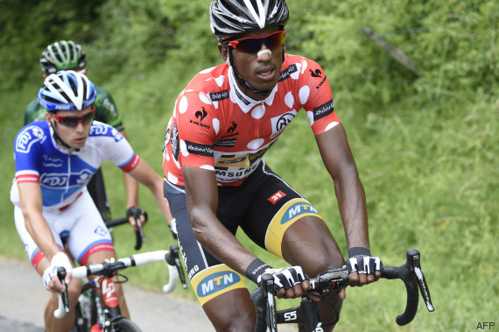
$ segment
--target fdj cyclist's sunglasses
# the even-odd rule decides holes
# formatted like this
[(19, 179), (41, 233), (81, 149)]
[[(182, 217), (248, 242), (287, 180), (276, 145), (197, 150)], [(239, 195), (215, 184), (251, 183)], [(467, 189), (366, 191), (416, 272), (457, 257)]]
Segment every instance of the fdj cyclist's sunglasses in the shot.
[(80, 122), (83, 126), (90, 124), (94, 119), (95, 115), (95, 111), (91, 112), (86, 114), (86, 115), (78, 117), (76, 116), (67, 116), (55, 115), (55, 118), (57, 122), (66, 127), (72, 128), (76, 128)]
[(283, 46), (285, 39), (286, 31), (282, 30), (279, 30), (257, 36), (245, 37), (238, 39), (232, 40), (227, 43), (228, 46), (242, 52), (246, 53), (250, 53), (254, 54), (261, 50), (262, 46), (263, 45), (272, 50)]

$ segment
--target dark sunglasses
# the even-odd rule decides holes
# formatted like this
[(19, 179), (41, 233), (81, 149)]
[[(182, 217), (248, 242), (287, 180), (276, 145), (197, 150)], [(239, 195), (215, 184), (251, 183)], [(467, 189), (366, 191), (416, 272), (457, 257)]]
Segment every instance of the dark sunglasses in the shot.
[(80, 122), (83, 126), (90, 124), (94, 119), (95, 115), (95, 111), (91, 112), (86, 114), (86, 115), (78, 117), (72, 116), (61, 116), (56, 114), (55, 117), (56, 121), (62, 125), (66, 127), (72, 128), (76, 128)]
[(270, 33), (263, 34), (257, 38), (253, 36), (249, 37), (245, 37), (238, 39), (232, 40), (227, 43), (229, 47), (233, 48), (245, 53), (256, 53), (261, 50), (263, 43), (268, 48), (272, 50), (283, 46), (285, 41), (286, 31), (282, 30), (278, 30)]

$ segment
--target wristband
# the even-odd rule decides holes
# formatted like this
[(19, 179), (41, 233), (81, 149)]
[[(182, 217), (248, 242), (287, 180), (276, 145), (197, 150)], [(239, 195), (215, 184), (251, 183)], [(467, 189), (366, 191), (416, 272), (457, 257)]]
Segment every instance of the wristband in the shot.
[(249, 279), (257, 284), (258, 284), (260, 276), (265, 273), (265, 271), (271, 267), (259, 259), (255, 258), (248, 266), (245, 273), (245, 276)]
[(371, 256), (370, 250), (368, 248), (362, 247), (351, 247), (353, 248), (349, 248), (348, 253), (349, 253), (349, 257), (362, 256)]

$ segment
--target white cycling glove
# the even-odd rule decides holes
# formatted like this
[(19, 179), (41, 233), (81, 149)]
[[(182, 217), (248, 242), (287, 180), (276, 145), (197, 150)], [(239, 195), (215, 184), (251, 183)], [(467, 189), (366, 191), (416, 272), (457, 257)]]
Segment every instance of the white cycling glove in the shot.
[(286, 289), (291, 288), (295, 285), (301, 283), (307, 279), (301, 267), (299, 266), (294, 266), (283, 268), (278, 269), (272, 268), (268, 265), (256, 258), (248, 267), (245, 274), (248, 278), (257, 284), (260, 285), (263, 274), (271, 274), (273, 277), (273, 281), (277, 290), (282, 288)]
[(49, 267), (44, 270), (43, 277), (43, 283), (45, 288), (49, 290), (49, 285), (52, 279), (57, 276), (57, 271), (59, 267), (64, 267), (68, 276), (71, 273), (72, 267), (71, 263), (67, 255), (62, 252), (57, 252), (52, 258)]
[(350, 257), (347, 262), (347, 265), (349, 272), (357, 272), (360, 274), (373, 274), (376, 272), (380, 272), (382, 268), (382, 264), (380, 258), (376, 256), (371, 256), (369, 249), (365, 248), (358, 247), (354, 247), (349, 249), (349, 255)]

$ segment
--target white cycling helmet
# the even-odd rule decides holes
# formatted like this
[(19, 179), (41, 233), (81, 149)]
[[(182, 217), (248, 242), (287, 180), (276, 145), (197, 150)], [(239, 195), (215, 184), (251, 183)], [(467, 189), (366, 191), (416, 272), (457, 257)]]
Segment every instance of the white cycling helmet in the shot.
[(64, 70), (48, 76), (44, 81), (44, 86), (38, 91), (38, 101), (48, 112), (67, 111), (80, 111), (93, 105), (96, 98), (96, 90), (94, 84), (82, 73), (69, 70)]

